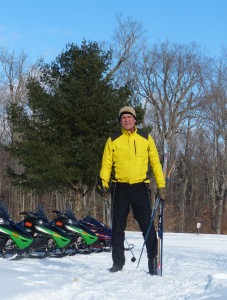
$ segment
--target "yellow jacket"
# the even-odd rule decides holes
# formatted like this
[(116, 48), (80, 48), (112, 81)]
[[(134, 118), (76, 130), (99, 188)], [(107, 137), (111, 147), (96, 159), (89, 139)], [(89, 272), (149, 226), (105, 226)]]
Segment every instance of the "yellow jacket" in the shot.
[(142, 182), (149, 183), (148, 172), (148, 162), (149, 162), (157, 183), (158, 188), (165, 187), (165, 182), (156, 146), (151, 136), (136, 128), (134, 132), (125, 131), (122, 127), (122, 131), (115, 134), (107, 140), (104, 150), (100, 175), (103, 181), (103, 185), (107, 187), (110, 179), (111, 171), (112, 173), (112, 181), (122, 182), (132, 184)]

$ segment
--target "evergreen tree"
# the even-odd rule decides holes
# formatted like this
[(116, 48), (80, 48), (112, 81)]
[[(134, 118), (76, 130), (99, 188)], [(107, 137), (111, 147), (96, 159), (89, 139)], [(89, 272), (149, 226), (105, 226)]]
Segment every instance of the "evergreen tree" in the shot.
[(26, 189), (40, 193), (58, 188), (74, 188), (81, 182), (88, 185), (93, 184), (99, 172), (103, 150), (107, 138), (114, 132), (119, 129), (118, 112), (122, 106), (130, 104), (133, 92), (130, 84), (120, 87), (115, 84), (112, 77), (106, 76), (110, 67), (112, 55), (110, 51), (102, 51), (97, 43), (84, 41), (80, 47), (73, 44), (68, 44), (63, 52), (50, 64), (41, 64), (40, 69), (41, 75), (39, 79), (29, 78), (27, 86), (28, 90), (28, 101), (26, 107), (13, 104), (8, 107), (8, 118), (20, 139), (5, 148), (13, 157), (17, 158), (22, 167), (23, 171), (19, 172), (13, 168), (8, 170), (14, 184)]

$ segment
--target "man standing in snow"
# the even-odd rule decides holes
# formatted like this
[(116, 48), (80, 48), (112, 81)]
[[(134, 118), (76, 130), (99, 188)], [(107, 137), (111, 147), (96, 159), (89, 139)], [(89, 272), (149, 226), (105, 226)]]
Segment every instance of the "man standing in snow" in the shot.
[[(136, 127), (136, 112), (132, 107), (126, 106), (121, 109), (119, 113), (119, 118), (122, 128), (121, 132), (118, 132), (108, 139), (104, 150), (100, 175), (100, 180), (98, 184), (98, 188), (102, 196), (109, 191), (109, 183), (111, 175), (112, 186), (111, 189), (112, 211), (112, 253), (113, 265), (110, 269), (110, 272), (116, 272), (122, 270), (125, 263), (124, 246), (125, 232), (129, 210), (131, 205), (135, 219), (137, 220), (144, 238), (149, 226), (151, 214), (149, 181), (148, 174), (148, 166), (149, 162), (154, 174), (158, 189), (157, 196), (164, 201), (166, 196), (165, 182), (156, 146), (152, 137), (148, 134), (143, 132)], [(154, 225), (152, 225), (146, 243), (149, 273), (153, 275), (157, 274), (157, 238)]]

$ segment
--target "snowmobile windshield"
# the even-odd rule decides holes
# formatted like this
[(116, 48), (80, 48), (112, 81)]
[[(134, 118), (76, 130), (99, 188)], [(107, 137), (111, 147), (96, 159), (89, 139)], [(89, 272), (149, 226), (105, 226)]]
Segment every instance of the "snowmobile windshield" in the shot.
[(47, 221), (48, 220), (46, 216), (43, 208), (41, 204), (40, 204), (35, 212), (35, 215), (38, 217), (43, 219)]
[(0, 217), (3, 218), (11, 218), (9, 216), (5, 202), (0, 202)]
[(68, 205), (64, 214), (67, 218), (72, 219), (74, 221), (78, 222), (78, 221), (74, 214), (70, 205)]

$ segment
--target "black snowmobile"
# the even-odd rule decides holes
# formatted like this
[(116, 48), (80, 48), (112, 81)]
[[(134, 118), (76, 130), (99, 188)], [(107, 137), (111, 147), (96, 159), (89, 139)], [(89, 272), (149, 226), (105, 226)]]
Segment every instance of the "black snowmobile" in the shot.
[(20, 215), (25, 215), (25, 219), (17, 224), (25, 229), (33, 238), (33, 242), (30, 246), (29, 251), (30, 249), (30, 257), (46, 257), (50, 255), (55, 255), (62, 256), (66, 254), (66, 246), (71, 242), (70, 237), (56, 226), (53, 225), (47, 218), (43, 209), (42, 205), (40, 204), (35, 212), (31, 211), (27, 212), (21, 212)]
[(111, 228), (98, 220), (90, 216), (86, 216), (82, 221), (81, 219), (81, 223), (88, 228), (93, 232), (94, 232), (99, 239), (101, 243), (103, 248), (105, 251), (109, 251), (111, 250), (111, 246), (112, 232)]
[(31, 235), (18, 225), (14, 223), (12, 219), (9, 216), (5, 202), (0, 202), (0, 257), (5, 257), (10, 259), (18, 255), (21, 255), (25, 253), (30, 245), (33, 243), (33, 239)]

